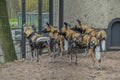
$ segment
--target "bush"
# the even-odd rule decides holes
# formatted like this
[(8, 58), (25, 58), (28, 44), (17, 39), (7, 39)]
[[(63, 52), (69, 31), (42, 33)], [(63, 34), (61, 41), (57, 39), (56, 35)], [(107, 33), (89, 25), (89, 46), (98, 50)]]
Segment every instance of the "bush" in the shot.
[(11, 19), (9, 20), (10, 24), (10, 28), (17, 28), (18, 26), (18, 24), (17, 19)]

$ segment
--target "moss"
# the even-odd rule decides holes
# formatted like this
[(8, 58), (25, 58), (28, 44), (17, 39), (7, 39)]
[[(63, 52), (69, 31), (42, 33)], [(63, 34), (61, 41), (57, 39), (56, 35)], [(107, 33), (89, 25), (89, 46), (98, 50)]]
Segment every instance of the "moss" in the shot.
[(0, 39), (1, 43), (0, 45), (3, 51), (5, 62), (8, 62), (16, 60), (17, 58), (15, 51), (15, 48), (14, 47), (12, 38), (10, 28), (8, 17), (7, 8), (6, 4), (6, 0), (0, 0), (0, 13), (1, 11), (0, 16), (0, 37), (1, 41)]

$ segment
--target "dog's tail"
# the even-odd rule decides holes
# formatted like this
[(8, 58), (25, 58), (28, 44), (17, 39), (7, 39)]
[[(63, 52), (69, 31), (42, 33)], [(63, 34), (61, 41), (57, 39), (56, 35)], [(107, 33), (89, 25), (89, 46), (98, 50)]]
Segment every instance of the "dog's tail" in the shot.
[(102, 40), (101, 41), (101, 47), (102, 51), (106, 51), (106, 40), (104, 39)]
[(65, 51), (68, 51), (68, 47), (69, 45), (67, 40), (65, 38), (64, 40), (64, 47)]

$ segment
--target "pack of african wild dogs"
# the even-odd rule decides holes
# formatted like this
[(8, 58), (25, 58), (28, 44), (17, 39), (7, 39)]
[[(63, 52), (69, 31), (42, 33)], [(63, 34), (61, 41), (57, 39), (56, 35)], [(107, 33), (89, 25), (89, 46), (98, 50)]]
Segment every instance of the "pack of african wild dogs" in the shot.
[[(105, 56), (106, 54), (106, 37), (107, 39), (106, 33), (105, 31), (101, 29), (102, 30), (97, 30), (86, 25), (82, 23), (81, 22), (78, 18), (76, 21), (77, 23), (73, 26), (72, 26), (68, 23), (66, 22), (65, 21), (63, 26), (60, 31), (59, 28), (55, 27), (52, 25), (48, 23), (46, 23), (46, 25), (41, 34), (35, 32), (32, 26), (28, 26), (24, 25), (24, 31), (23, 31), (26, 38), (28, 39), (31, 50), (31, 63), (34, 60), (38, 61), (40, 60), (39, 58), (42, 53), (43, 49), (48, 49), (49, 59), (50, 62), (53, 62), (55, 57), (60, 56), (69, 55), (70, 61), (69, 60), (69, 65), (71, 65), (73, 61), (73, 55), (75, 55), (75, 65), (77, 65), (77, 54), (78, 54), (80, 49), (84, 49), (85, 51), (85, 56), (89, 56), (91, 57), (93, 62), (93, 66), (97, 65), (97, 68), (100, 69), (101, 69), (101, 51), (104, 51)], [(44, 35), (47, 34), (49, 35)]]

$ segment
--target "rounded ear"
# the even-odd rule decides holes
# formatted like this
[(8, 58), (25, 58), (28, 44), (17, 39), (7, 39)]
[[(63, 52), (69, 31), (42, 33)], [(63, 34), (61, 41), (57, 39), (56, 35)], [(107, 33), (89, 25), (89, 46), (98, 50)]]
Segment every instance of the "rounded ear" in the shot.
[(67, 30), (68, 26), (68, 23), (66, 22), (64, 22), (65, 27)]
[(50, 26), (50, 25), (47, 21), (46, 24), (49, 28)]
[(68, 26), (68, 23), (66, 22), (63, 23), (65, 24), (63, 25)]
[(49, 26), (50, 25), (47, 21), (46, 24), (47, 25)]
[(81, 25), (81, 21), (78, 19), (77, 18), (77, 22)]

